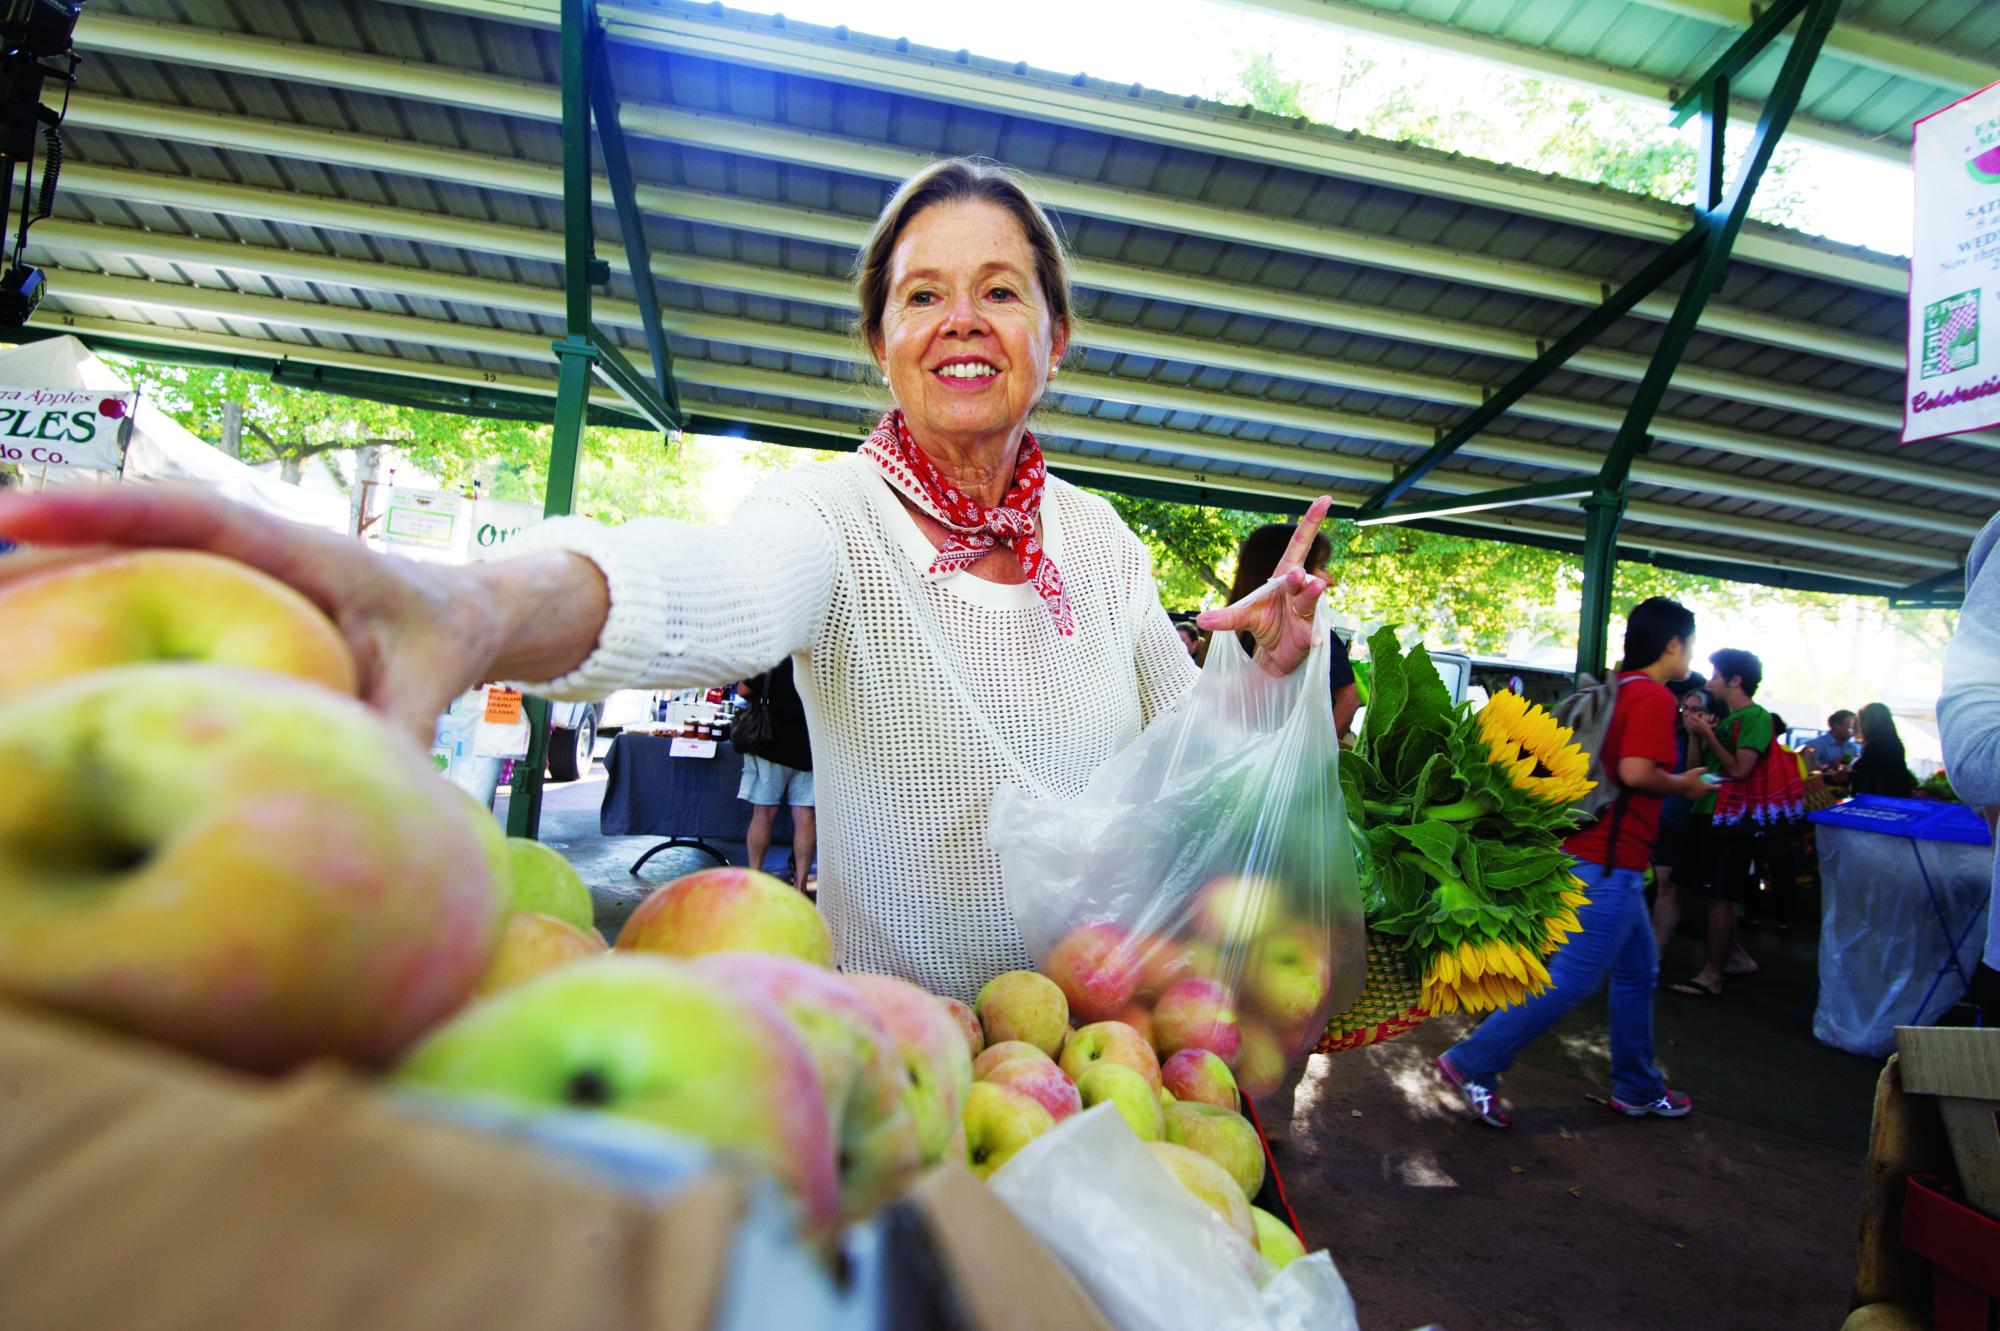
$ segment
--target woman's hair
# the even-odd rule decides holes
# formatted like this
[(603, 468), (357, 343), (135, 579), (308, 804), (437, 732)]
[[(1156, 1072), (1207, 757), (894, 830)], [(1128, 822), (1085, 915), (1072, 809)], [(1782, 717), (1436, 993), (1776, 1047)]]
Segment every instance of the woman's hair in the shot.
[(1021, 227), (1034, 258), (1037, 279), (1055, 327), (1068, 327), (1074, 320), (1067, 251), (1052, 222), (1016, 174), (991, 161), (968, 158), (950, 158), (937, 162), (905, 180), (883, 209), (859, 253), (855, 269), (856, 298), (860, 314), (857, 331), (871, 360), (881, 329), (888, 293), (891, 260), (900, 235), (919, 214), (936, 205), (976, 201), (989, 202), (1009, 212)]
[(1864, 705), (1859, 714), (1858, 720), (1869, 750), (1884, 751), (1893, 748), (1899, 756), (1904, 749), (1892, 714), (1885, 704), (1877, 702)]
[[(1243, 541), (1238, 552), (1235, 572), (1228, 596), (1228, 603), (1233, 604), (1245, 598), (1269, 581), (1297, 529), (1295, 523), (1273, 523), (1256, 528)], [(1330, 557), (1331, 547), (1325, 532), (1316, 532), (1302, 567), (1310, 571), (1322, 568)], [(1252, 651), (1254, 639), (1246, 632), (1239, 632), (1238, 636), (1246, 652)]]

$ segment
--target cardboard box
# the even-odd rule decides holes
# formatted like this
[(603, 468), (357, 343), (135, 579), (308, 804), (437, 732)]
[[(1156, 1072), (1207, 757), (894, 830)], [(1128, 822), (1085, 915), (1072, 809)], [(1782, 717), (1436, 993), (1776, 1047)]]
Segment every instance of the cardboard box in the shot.
[(1901, 1081), (1906, 1093), (1938, 1097), (1938, 1104), (1965, 1197), (1990, 1215), (2000, 1216), (2000, 1029), (1912, 1027), (1896, 1028)]
[[(241, 1076), (159, 1047), (0, 1004), (0, 1329), (63, 1331), (711, 1331), (719, 1321), (779, 1331), (858, 1327), (1109, 1331), (1101, 1317), (1056, 1261), (982, 1184), (960, 1168), (934, 1170), (866, 1231), (869, 1270), (836, 1278), (784, 1236), (745, 1241), (761, 1185), (726, 1168), (704, 1171), (668, 1196), (648, 1195), (527, 1143), (414, 1113), (353, 1072), (323, 1066), (274, 1082)], [(803, 1268), (813, 1288), (781, 1301)], [(772, 1314), (771, 1307), (811, 1309), (794, 1317)], [(857, 1309), (857, 1285), (872, 1299)]]

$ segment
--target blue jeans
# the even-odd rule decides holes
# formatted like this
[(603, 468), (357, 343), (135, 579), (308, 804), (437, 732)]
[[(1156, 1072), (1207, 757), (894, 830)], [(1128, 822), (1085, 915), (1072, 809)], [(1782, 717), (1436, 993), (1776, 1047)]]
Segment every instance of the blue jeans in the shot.
[(1510, 1067), (1517, 1054), (1609, 981), (1609, 1029), (1615, 1099), (1628, 1104), (1647, 1104), (1664, 1094), (1664, 1080), (1654, 1063), (1653, 1007), (1659, 957), (1644, 897), (1643, 876), (1638, 870), (1606, 870), (1601, 866), (1577, 862), (1574, 871), (1583, 881), (1590, 903), (1577, 911), (1581, 928), (1549, 960), (1551, 987), (1521, 1005), (1492, 1013), (1446, 1055), (1461, 1077), (1490, 1086)]

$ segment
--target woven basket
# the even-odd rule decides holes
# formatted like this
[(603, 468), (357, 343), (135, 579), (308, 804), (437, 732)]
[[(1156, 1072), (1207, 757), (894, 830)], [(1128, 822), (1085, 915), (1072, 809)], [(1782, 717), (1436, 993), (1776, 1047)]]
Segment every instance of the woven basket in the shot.
[(1396, 1038), (1420, 1027), (1432, 1015), (1418, 1004), (1422, 992), (1404, 952), (1387, 936), (1372, 931), (1367, 935), (1365, 984), (1352, 1006), (1331, 1018), (1326, 1031), (1316, 1047), (1316, 1052), (1331, 1053), (1356, 1049)]

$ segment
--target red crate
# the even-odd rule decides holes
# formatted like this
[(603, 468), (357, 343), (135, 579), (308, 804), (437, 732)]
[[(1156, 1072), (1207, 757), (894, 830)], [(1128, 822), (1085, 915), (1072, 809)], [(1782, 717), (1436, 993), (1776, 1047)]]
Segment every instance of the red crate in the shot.
[(1901, 1239), (1906, 1250), (1931, 1262), (1933, 1271), (1933, 1331), (1987, 1331), (2000, 1322), (2000, 1222), (1955, 1197), (1956, 1190), (1936, 1176), (1912, 1175), (1907, 1181), (1901, 1225)]
[(1291, 1206), (1268, 1140), (1263, 1135), (1262, 1125), (1254, 1106), (1247, 1096), (1241, 1102), (1244, 1114), (1258, 1131), (1266, 1163), (1265, 1180), (1256, 1197), (1252, 1199), (1253, 1204), (1271, 1213), (1290, 1227), (1310, 1252), (1314, 1246), (1306, 1237)]

